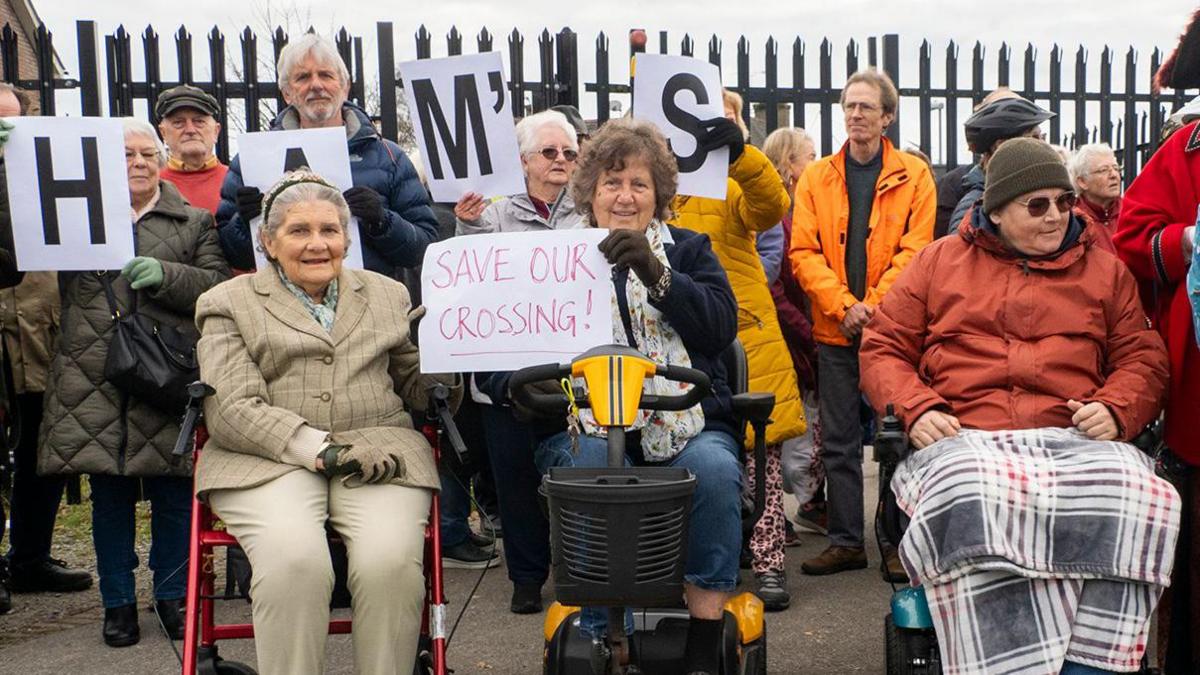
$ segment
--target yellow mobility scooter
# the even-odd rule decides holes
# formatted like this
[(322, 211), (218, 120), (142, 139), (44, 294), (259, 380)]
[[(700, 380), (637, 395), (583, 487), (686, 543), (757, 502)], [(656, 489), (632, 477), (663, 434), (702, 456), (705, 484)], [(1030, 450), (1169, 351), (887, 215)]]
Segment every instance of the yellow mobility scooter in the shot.
[[(513, 396), (523, 404), (542, 413), (567, 413), (577, 408), (590, 407), (598, 425), (607, 427), (608, 464), (606, 468), (553, 467), (543, 479), (542, 489), (549, 511), (556, 602), (548, 609), (544, 626), (544, 674), (549, 675), (682, 675), (689, 616), (682, 603), (691, 502), (696, 480), (689, 470), (680, 467), (626, 466), (625, 434), (640, 410), (685, 410), (697, 404), (712, 391), (708, 375), (695, 369), (655, 364), (637, 351), (617, 344), (591, 349), (568, 364), (550, 364), (518, 370), (509, 382)], [(757, 675), (766, 673), (766, 629), (761, 600), (745, 591), (727, 602), (721, 641), (721, 675)], [(743, 498), (743, 537), (760, 517), (764, 506), (765, 429), (775, 402), (772, 393), (747, 393), (745, 354), (736, 341), (722, 358), (731, 384), (734, 415), (755, 428), (756, 492)], [(605, 639), (595, 641), (579, 632), (580, 606), (609, 607), (609, 627), (625, 624), (624, 607), (633, 608), (634, 634), (627, 638), (621, 630), (610, 630)], [(643, 394), (644, 379), (657, 376), (694, 385), (678, 397)], [(549, 380), (563, 383), (563, 394), (533, 393), (526, 385)], [(583, 389), (572, 386), (574, 379), (583, 379)]]

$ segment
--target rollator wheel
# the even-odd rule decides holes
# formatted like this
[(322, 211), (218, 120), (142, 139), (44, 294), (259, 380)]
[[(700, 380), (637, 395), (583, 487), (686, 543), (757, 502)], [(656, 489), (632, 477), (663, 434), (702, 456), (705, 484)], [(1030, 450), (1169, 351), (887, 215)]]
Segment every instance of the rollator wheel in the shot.
[(257, 671), (249, 666), (236, 661), (218, 660), (215, 665), (215, 670), (218, 675), (257, 675)]

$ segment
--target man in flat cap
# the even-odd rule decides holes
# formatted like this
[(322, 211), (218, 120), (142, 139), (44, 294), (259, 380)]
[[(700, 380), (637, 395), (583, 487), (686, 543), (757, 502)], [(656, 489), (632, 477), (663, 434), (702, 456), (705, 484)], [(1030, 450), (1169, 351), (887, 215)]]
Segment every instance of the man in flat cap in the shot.
[[(1174, 472), (1174, 483), (1182, 498), (1183, 513), (1171, 587), (1160, 603), (1158, 648), (1164, 673), (1200, 673), (1200, 565), (1195, 564), (1200, 551), (1200, 435), (1194, 427), (1200, 415), (1200, 353), (1192, 313), (1200, 313), (1200, 293), (1188, 294), (1188, 277), (1196, 278), (1200, 257), (1197, 253), (1197, 215), (1200, 204), (1200, 122), (1183, 117), (1183, 126), (1163, 143), (1127, 190), (1113, 241), (1116, 252), (1139, 281), (1144, 307), (1167, 346), (1171, 368), (1164, 424), (1164, 440), (1175, 459), (1167, 464), (1187, 465), (1190, 469)], [(1155, 75), (1155, 90), (1166, 86), (1178, 90), (1200, 88), (1200, 11), (1182, 35), (1179, 45)]]
[(195, 86), (184, 84), (167, 90), (159, 96), (155, 110), (160, 133), (169, 150), (168, 166), (161, 171), (161, 177), (173, 183), (192, 206), (209, 210), (215, 215), (220, 202), (220, 189), (228, 169), (216, 156), (214, 150), (221, 126), (216, 118), (219, 114), (219, 104), (213, 96)]

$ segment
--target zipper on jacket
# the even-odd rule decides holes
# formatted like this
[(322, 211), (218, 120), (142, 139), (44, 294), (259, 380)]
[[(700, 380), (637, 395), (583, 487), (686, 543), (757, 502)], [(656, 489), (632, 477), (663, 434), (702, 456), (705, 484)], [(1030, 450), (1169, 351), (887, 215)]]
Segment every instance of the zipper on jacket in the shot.
[(1022, 259), (1022, 266), (1023, 272), (1025, 276), (1029, 276), (1030, 272), (1029, 264), (1028, 259)]

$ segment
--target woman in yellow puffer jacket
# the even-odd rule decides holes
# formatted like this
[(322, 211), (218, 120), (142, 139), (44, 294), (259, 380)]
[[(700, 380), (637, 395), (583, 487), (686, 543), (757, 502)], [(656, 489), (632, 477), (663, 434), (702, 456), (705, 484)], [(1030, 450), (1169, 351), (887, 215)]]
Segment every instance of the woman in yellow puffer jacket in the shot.
[[(714, 250), (725, 269), (738, 303), (739, 339), (747, 354), (751, 391), (771, 391), (777, 396), (771, 424), (767, 429), (768, 459), (766, 470), (767, 495), (766, 510), (754, 530), (750, 544), (758, 594), (768, 610), (785, 610), (790, 602), (784, 572), (785, 516), (782, 503), (782, 472), (780, 466), (780, 443), (805, 433), (806, 423), (793, 364), (779, 325), (775, 307), (755, 245), (756, 234), (779, 223), (790, 207), (790, 198), (775, 168), (762, 152), (746, 143), (741, 130), (729, 119), (719, 118), (705, 122), (709, 136), (700, 143), (713, 148), (723, 143), (731, 148), (726, 200), (683, 196), (676, 197), (673, 203), (675, 218), (671, 224), (709, 235)], [(746, 441), (748, 448), (753, 444), (753, 431), (748, 429)]]

